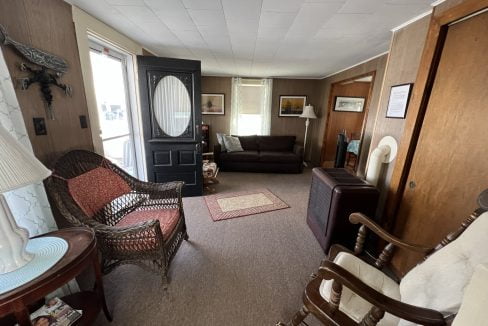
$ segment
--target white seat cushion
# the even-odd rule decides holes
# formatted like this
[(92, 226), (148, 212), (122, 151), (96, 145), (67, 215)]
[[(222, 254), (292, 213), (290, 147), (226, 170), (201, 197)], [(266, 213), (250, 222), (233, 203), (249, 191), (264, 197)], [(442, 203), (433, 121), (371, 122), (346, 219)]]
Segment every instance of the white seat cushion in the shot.
[[(464, 290), (472, 276), (476, 265), (488, 263), (488, 250), (486, 250), (486, 240), (488, 233), (488, 211), (479, 216), (457, 239), (429, 257), (426, 261), (412, 269), (402, 280), (400, 284), (401, 301), (410, 304), (443, 312), (449, 312), (454, 313), (458, 311), (462, 300)], [(412, 324), (402, 320), (401, 325), (410, 325)]]
[[(381, 293), (395, 300), (400, 300), (400, 294), (398, 284), (379, 270), (351, 254), (345, 252), (341, 252), (335, 257), (334, 262), (354, 275), (366, 284)], [(360, 322), (373, 306), (371, 304), (344, 286), (343, 289), (339, 309), (357, 322)], [(320, 294), (326, 301), (330, 302), (330, 296), (332, 284), (332, 280), (325, 280), (321, 282), (320, 290)], [(390, 314), (385, 314), (385, 317), (377, 324), (381, 326), (389, 326), (398, 325), (399, 318)]]

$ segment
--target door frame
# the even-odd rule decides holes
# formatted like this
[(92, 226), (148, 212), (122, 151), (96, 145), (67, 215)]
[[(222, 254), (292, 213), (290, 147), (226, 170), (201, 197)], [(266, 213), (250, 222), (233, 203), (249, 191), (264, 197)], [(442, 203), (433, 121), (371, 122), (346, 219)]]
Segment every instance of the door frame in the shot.
[(396, 222), (395, 218), (399, 210), (418, 141), (437, 72), (448, 30), (449, 25), (462, 19), (470, 16), (488, 8), (488, 0), (465, 0), (465, 1), (448, 9), (442, 9), (442, 5), (436, 6), (433, 11), (417, 75), (408, 109), (404, 130), (398, 150), (396, 161), (391, 179), (388, 196), (385, 209), (386, 224), (388, 229), (393, 230)]
[[(135, 55), (122, 48), (115, 45), (106, 40), (91, 33), (87, 33), (88, 41), (88, 59), (90, 60), (90, 50), (103, 51), (103, 48), (107, 48), (111, 51), (110, 56), (119, 59), (123, 62), (124, 70), (123, 78), (126, 89), (126, 101), (128, 112), (128, 116), (129, 128), (134, 148), (136, 169), (137, 173), (137, 178), (141, 180), (147, 180), (144, 146), (142, 135), (141, 115), (138, 103), (138, 91), (136, 79), (135, 60)], [(95, 108), (89, 108), (89, 118), (92, 123), (92, 127), (96, 126), (97, 131), (92, 131), (93, 140), (95, 152), (104, 156), (103, 141), (100, 135), (100, 128), (98, 103), (95, 102)], [(96, 101), (96, 91), (94, 87), (93, 76), (93, 70), (90, 63), (90, 76), (93, 87), (93, 92)]]
[[(320, 159), (320, 165), (322, 166), (324, 162), (326, 148), (328, 144), (327, 143), (327, 138), (330, 121), (330, 116), (335, 104), (333, 96), (332, 96), (334, 88), (336, 85), (344, 83), (358, 79), (363, 77), (372, 76), (372, 79), (370, 83), (370, 86), (364, 109), (364, 115), (360, 133), (360, 144), (358, 153), (361, 154), (361, 150), (363, 146), (363, 141), (366, 124), (369, 113), (370, 104), (376, 77), (376, 70), (368, 72), (353, 77), (338, 81), (331, 84), (328, 100), (327, 113), (325, 125), (325, 129), (324, 136), (322, 142), (321, 154)], [(358, 159), (357, 167), (359, 167), (359, 154)]]

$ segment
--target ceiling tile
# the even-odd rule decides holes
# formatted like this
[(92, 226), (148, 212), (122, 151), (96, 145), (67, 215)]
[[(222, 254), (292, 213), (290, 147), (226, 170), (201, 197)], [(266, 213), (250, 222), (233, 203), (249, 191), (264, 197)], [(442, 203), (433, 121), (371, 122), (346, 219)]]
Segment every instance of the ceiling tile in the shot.
[(182, 0), (183, 3), (186, 8), (191, 9), (203, 9), (218, 10), (222, 9), (220, 0)]
[(226, 24), (224, 16), (222, 10), (188, 10), (188, 12), (191, 17), (196, 26), (202, 25), (200, 26), (221, 26), (221, 28), (226, 28)]
[(347, 14), (370, 14), (375, 12), (384, 2), (384, 0), (347, 0), (339, 12)]
[(262, 11), (259, 23), (259, 27), (270, 28), (289, 28), (293, 22), (296, 16), (296, 13), (288, 13), (268, 11)]
[(144, 2), (147, 6), (153, 10), (168, 11), (170, 12), (175, 11), (182, 11), (186, 10), (186, 9), (181, 0), (144, 0)]
[(186, 10), (180, 11), (157, 10), (153, 12), (169, 29), (174, 30), (197, 30), (196, 26)]
[(286, 1), (280, 0), (263, 0), (262, 5), (262, 10), (280, 12), (291, 12), (293, 13), (298, 12), (304, 0), (290, 0)]

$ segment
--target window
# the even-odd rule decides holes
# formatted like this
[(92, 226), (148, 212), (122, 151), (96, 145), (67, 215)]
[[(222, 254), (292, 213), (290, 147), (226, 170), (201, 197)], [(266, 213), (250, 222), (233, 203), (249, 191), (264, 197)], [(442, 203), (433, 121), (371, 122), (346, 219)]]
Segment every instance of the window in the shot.
[(98, 118), (100, 129), (100, 135), (103, 145), (104, 156), (133, 176), (138, 177), (138, 167), (136, 156), (132, 118), (131, 104), (128, 79), (128, 61), (132, 62), (129, 54), (108, 47), (97, 42), (90, 41), (90, 59), (94, 84), (98, 113)]
[(231, 134), (240, 135), (269, 135), (270, 131), (272, 79), (247, 79), (236, 77), (232, 81), (232, 97), (231, 120)]

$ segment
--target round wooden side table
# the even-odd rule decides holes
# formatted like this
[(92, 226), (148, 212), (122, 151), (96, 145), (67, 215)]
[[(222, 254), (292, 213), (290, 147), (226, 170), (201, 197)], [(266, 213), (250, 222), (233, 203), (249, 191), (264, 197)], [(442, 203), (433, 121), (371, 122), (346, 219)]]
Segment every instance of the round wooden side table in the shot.
[(93, 268), (95, 276), (95, 285), (93, 291), (83, 291), (60, 298), (73, 308), (82, 311), (82, 316), (74, 325), (92, 325), (102, 308), (108, 321), (113, 321), (107, 307), (103, 287), (102, 276), (94, 232), (90, 229), (79, 227), (73, 227), (44, 234), (38, 237), (49, 236), (62, 238), (68, 242), (68, 249), (64, 256), (49, 270), (35, 279), (15, 289), (0, 295), (0, 318), (13, 314), (19, 326), (31, 326), (29, 307), (47, 295), (67, 283), (89, 267)]

